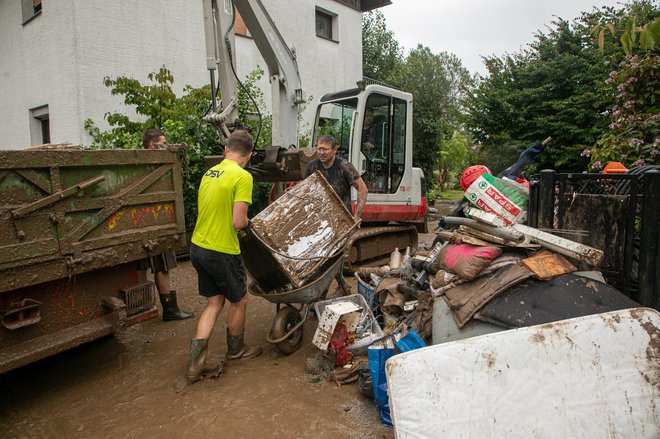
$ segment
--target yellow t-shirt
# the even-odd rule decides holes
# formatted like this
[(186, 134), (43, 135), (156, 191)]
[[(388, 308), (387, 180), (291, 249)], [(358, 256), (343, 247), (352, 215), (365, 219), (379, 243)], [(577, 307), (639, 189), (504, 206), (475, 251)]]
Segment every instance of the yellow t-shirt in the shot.
[(233, 206), (235, 202), (243, 201), (251, 205), (253, 180), (252, 175), (239, 166), (236, 162), (226, 159), (219, 164), (207, 171), (201, 181), (198, 193), (198, 215), (191, 241), (196, 245), (203, 248), (229, 254), (240, 255), (240, 249), (237, 234), (233, 227), (232, 218)]

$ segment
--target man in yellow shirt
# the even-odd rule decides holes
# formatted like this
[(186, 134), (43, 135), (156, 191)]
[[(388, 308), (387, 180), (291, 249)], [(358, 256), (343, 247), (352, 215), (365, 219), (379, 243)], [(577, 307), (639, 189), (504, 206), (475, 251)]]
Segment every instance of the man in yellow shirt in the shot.
[(253, 139), (246, 131), (238, 130), (231, 134), (225, 147), (224, 160), (206, 172), (201, 181), (198, 194), (198, 216), (193, 234), (190, 253), (191, 261), (198, 274), (199, 294), (207, 298), (207, 304), (200, 316), (195, 337), (191, 341), (190, 362), (186, 377), (191, 382), (220, 373), (220, 364), (206, 361), (208, 342), (216, 321), (224, 306), (225, 299), (229, 301), (227, 320), (227, 360), (255, 357), (261, 353), (261, 347), (249, 347), (244, 342), (244, 326), (248, 297), (246, 293), (245, 270), (240, 254), (237, 231), (248, 226), (247, 210), (252, 201), (253, 176), (243, 169), (249, 161), (253, 150)]

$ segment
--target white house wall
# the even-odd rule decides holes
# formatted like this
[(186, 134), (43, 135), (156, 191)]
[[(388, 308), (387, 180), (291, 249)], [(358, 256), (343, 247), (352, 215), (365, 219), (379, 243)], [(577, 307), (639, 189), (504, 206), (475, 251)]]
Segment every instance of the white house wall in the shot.
[[(201, 0), (176, 1), (172, 0), (114, 0), (110, 2), (101, 0), (43, 0), (43, 13), (22, 27), (20, 1), (0, 0), (0, 76), (0, 91), (3, 101), (0, 111), (0, 149), (18, 148), (30, 145), (29, 108), (49, 104), (51, 143), (89, 144), (91, 140), (84, 130), (84, 119), (91, 118), (102, 130), (107, 128), (104, 118), (105, 113), (119, 111), (134, 117), (134, 112), (125, 106), (119, 97), (113, 97), (103, 83), (103, 77), (131, 76), (145, 83), (148, 74), (164, 64), (174, 75), (176, 92), (180, 94), (185, 83), (197, 87), (208, 84), (209, 76), (206, 67)], [(262, 0), (287, 43), (296, 48), (304, 91), (313, 99), (303, 115), (302, 134), (311, 127), (318, 99), (325, 93), (353, 87), (361, 77), (361, 13), (331, 0)], [(250, 38), (237, 37), (237, 69), (241, 80), (259, 65), (265, 70), (265, 64)], [(315, 6), (337, 14), (338, 26), (337, 43), (317, 37), (315, 31)], [(266, 74), (260, 84), (270, 113), (270, 87)]]
[(1, 0), (0, 5), (0, 97), (2, 101), (0, 105), (0, 148), (7, 149), (22, 148), (31, 144), (30, 133), (30, 116), (29, 109), (49, 104), (51, 132), (56, 133), (59, 140), (72, 140), (79, 143), (80, 115), (78, 104), (78, 81), (75, 65), (75, 58), (74, 17), (70, 12), (74, 4), (74, 0), (64, 0), (53, 2), (44, 2), (44, 13), (22, 26), (21, 1)]

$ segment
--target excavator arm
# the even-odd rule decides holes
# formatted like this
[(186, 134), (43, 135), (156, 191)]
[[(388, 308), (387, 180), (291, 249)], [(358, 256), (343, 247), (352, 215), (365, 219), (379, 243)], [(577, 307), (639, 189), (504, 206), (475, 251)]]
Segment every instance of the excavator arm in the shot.
[[(295, 52), (286, 43), (260, 0), (203, 0), (207, 64), (210, 73), (213, 98), (211, 111), (204, 117), (204, 121), (212, 124), (218, 132), (220, 143), (224, 145), (229, 134), (240, 125), (238, 109), (237, 77), (235, 69), (236, 47), (234, 25), (237, 8), (266, 64), (272, 88), (273, 134), (273, 144), (285, 148), (297, 145), (297, 125), (299, 106), (305, 102)], [(217, 103), (215, 97), (216, 72), (221, 96), (221, 104)]]

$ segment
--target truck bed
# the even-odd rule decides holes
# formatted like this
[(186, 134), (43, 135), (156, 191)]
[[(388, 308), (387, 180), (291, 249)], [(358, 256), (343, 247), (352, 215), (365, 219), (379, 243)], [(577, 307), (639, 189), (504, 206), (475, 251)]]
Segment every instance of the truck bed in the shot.
[(103, 336), (118, 332), (127, 326), (158, 316), (153, 282), (138, 283), (137, 260), (186, 246), (182, 184), (181, 147), (170, 145), (167, 150), (105, 150), (63, 149), (0, 151), (0, 290), (0, 373), (10, 370)]
[(40, 150), (0, 151), (0, 231), (0, 292), (11, 290), (147, 257), (167, 249), (176, 249), (185, 246), (185, 232), (181, 168), (180, 149), (166, 150)]

